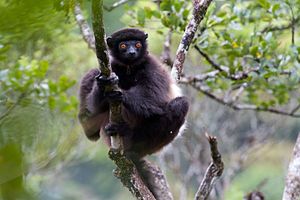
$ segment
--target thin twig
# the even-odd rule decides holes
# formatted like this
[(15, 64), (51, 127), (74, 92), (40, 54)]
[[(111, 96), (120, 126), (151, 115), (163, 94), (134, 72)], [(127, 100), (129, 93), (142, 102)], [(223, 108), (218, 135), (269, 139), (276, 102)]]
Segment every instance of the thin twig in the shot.
[(216, 78), (216, 75), (220, 73), (220, 71), (219, 70), (216, 70), (202, 74), (200, 74), (193, 76), (182, 76), (180, 81), (178, 82), (181, 83), (187, 84), (191, 83), (202, 82), (210, 78)]
[(229, 68), (227, 67), (222, 66), (213, 61), (209, 56), (209, 55), (204, 52), (196, 45), (194, 47), (206, 60), (212, 67), (220, 71), (220, 72), (224, 72), (228, 73), (229, 72)]
[(206, 60), (213, 68), (220, 71), (220, 72), (224, 72), (229, 79), (234, 80), (242, 80), (248, 78), (250, 73), (253, 72), (258, 72), (259, 70), (259, 68), (257, 67), (255, 67), (246, 71), (241, 71), (235, 74), (229, 74), (229, 68), (225, 66), (222, 66), (218, 64), (210, 58), (210, 56), (204, 52), (196, 45), (194, 47)]
[(130, 1), (131, 0), (121, 0), (117, 2), (116, 2), (111, 6), (109, 7), (104, 5), (103, 8), (107, 11), (111, 11), (116, 8)]
[(180, 80), (180, 77), (183, 70), (183, 64), (190, 45), (192, 42), (195, 34), (201, 21), (202, 21), (206, 13), (208, 8), (212, 1), (213, 0), (193, 0), (193, 12), (192, 17), (187, 26), (184, 33), (176, 53), (176, 58), (172, 67), (172, 71), (171, 73), (175, 80), (178, 81)]
[(291, 26), (291, 42), (293, 46), (295, 43), (295, 17), (293, 7), (290, 2), (287, 2), (287, 4), (291, 12), (291, 24), (290, 22)]
[(222, 98), (221, 98), (214, 94), (210, 92), (209, 93), (209, 88), (205, 86), (198, 83), (197, 84), (193, 82), (182, 82), (180, 83), (191, 85), (193, 88), (202, 93), (206, 96), (212, 99), (221, 104), (229, 107), (235, 110), (250, 110), (262, 112), (268, 112), (281, 115), (288, 116), (296, 118), (300, 118), (300, 114), (296, 114), (295, 112), (291, 111), (289, 112), (273, 108), (260, 107), (255, 105), (249, 104), (234, 104), (234, 102), (230, 101), (226, 101)]
[(222, 160), (221, 155), (218, 150), (217, 143), (217, 138), (212, 136), (209, 136), (206, 132), (206, 136), (210, 144), (212, 161), (211, 163), (207, 169), (203, 179), (201, 183), (195, 196), (195, 200), (205, 200), (208, 198), (211, 191), (214, 185), (216, 180), (222, 175), (224, 168), (224, 164)]
[(0, 121), (2, 120), (12, 112), (16, 107), (16, 106), (20, 104), (21, 100), (25, 99), (23, 98), (28, 94), (24, 92), (25, 93), (21, 93), (21, 95), (20, 95), (15, 103), (9, 107), (8, 108), (2, 115), (1, 113), (0, 120)]
[[(289, 29), (293, 26), (293, 22), (288, 23), (290, 24), (279, 26), (271, 26), (269, 25), (262, 29), (264, 30), (260, 31), (263, 33), (270, 32), (281, 31)], [(296, 17), (294, 19), (294, 24), (297, 24), (300, 20), (300, 16)]]
[(237, 92), (233, 95), (230, 101), (233, 103), (238, 101), (245, 89), (248, 85), (247, 83), (243, 83), (239, 88)]
[(292, 108), (291, 114), (293, 114), (297, 112), (300, 108), (300, 104), (298, 104), (293, 110)]

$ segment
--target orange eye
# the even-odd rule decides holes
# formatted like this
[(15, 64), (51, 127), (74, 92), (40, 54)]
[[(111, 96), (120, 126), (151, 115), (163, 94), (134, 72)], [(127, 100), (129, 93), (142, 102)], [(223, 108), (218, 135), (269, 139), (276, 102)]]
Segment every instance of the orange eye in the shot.
[(127, 47), (126, 44), (122, 43), (121, 42), (120, 47), (121, 49), (125, 49)]
[(141, 48), (142, 46), (143, 45), (139, 42), (138, 42), (135, 44), (136, 48)]

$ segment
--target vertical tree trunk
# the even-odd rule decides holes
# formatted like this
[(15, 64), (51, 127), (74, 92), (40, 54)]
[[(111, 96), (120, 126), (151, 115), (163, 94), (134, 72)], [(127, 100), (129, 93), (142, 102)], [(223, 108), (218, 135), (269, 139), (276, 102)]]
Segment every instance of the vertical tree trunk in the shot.
[(299, 200), (300, 198), (300, 133), (298, 134), (298, 138), (297, 140), (293, 151), (293, 155), (290, 162), (286, 179), (285, 187), (283, 195), (283, 200)]

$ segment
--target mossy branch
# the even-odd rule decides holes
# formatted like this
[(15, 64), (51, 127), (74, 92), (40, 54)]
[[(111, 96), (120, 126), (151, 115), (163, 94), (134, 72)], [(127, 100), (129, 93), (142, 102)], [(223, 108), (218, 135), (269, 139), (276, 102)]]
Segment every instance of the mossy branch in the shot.
[[(156, 200), (152, 194), (143, 182), (137, 170), (132, 161), (128, 160), (123, 153), (122, 141), (120, 137), (116, 136), (112, 138), (112, 148), (109, 152), (110, 158), (114, 161), (118, 168), (115, 171), (115, 176), (120, 179), (124, 186), (126, 186), (133, 195), (138, 199), (143, 199)], [(103, 0), (92, 0), (92, 15), (93, 27), (95, 39), (95, 44), (96, 54), (98, 61), (99, 66), (102, 75), (108, 77), (113, 75), (110, 64), (109, 59), (106, 41), (104, 25), (103, 20)], [(110, 123), (119, 123), (123, 121), (121, 113), (121, 103), (119, 102), (117, 103), (110, 103)], [(105, 88), (106, 91), (119, 90), (118, 86), (111, 87)]]

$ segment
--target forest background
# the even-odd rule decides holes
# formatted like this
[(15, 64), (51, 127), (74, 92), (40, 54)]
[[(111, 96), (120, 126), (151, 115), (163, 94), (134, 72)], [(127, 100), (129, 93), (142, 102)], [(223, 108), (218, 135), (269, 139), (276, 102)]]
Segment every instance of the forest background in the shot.
[[(219, 147), (225, 166), (225, 171), (212, 191), (211, 199), (242, 199), (247, 193), (258, 190), (262, 192), (267, 199), (281, 199), (285, 183), (288, 166), (300, 127), (299, 119), (300, 43), (299, 31), (300, 19), (300, 0), (260, 0), (248, 1), (236, 0), (226, 1), (216, 0), (211, 4), (190, 48), (184, 66), (184, 75), (181, 79), (180, 86), (192, 102), (185, 133), (160, 153), (149, 158), (163, 169), (176, 199), (192, 199), (210, 161), (210, 150), (205, 136), (205, 132), (218, 137)], [(77, 2), (73, 0), (46, 0), (42, 1), (28, 0), (0, 0), (0, 177), (1, 199), (80, 199), (134, 199), (130, 194), (113, 175), (114, 165), (107, 155), (108, 148), (100, 142), (94, 143), (87, 140), (77, 120), (78, 104), (77, 97), (80, 79), (87, 70), (98, 66), (94, 52), (87, 46), (74, 15), (74, 9)], [(138, 27), (149, 33), (149, 50), (168, 65), (174, 60), (176, 50), (192, 12), (192, 1), (174, 0), (151, 1), (143, 0), (139, 1), (129, 0), (114, 8), (114, 1), (105, 0), (104, 21), (107, 35), (123, 27)], [(86, 20), (91, 25), (91, 1), (81, 1), (80, 5)]]

